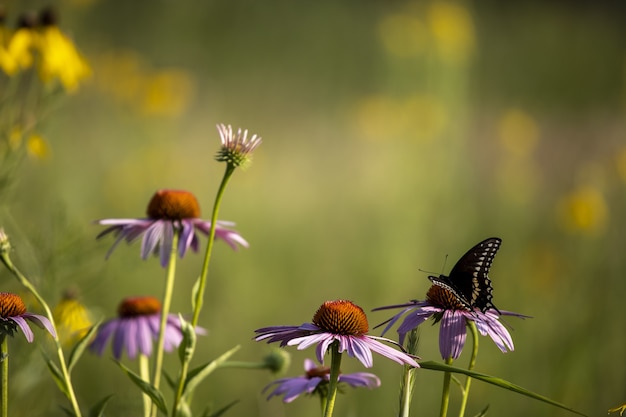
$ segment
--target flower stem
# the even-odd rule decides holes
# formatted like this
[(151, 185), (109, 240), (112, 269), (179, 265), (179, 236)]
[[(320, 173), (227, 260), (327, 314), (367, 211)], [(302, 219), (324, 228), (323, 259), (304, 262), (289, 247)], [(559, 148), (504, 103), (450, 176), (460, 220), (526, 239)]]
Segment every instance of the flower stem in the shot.
[[(140, 375), (143, 380), (148, 383), (150, 382), (149, 369), (149, 363), (148, 358), (145, 354), (140, 353), (138, 358)], [(144, 417), (149, 417), (150, 415), (152, 403), (150, 398), (147, 394), (143, 393), (142, 395), (143, 399), (143, 404), (144, 414), (143, 412)]]
[(26, 276), (23, 275), (12, 262), (7, 251), (0, 251), (0, 258), (5, 265), (9, 270), (18, 280), (37, 300), (44, 310), (45, 314), (54, 330), (53, 338), (55, 342), (57, 356), (60, 364), (63, 380), (66, 390), (66, 395), (72, 406), (75, 417), (80, 417), (82, 416), (73, 387), (63, 352), (61, 343), (52, 312), (46, 301), (38, 292)]
[[(411, 400), (415, 377), (414, 372), (416, 369), (405, 364), (401, 383), (400, 402), (400, 406), (399, 417), (409, 417)], [(414, 328), (409, 334), (407, 345), (407, 352), (416, 356), (417, 352), (419, 339), (419, 328)]]
[(1, 369), (1, 382), (2, 386), (1, 399), (1, 417), (8, 417), (8, 363), (9, 359), (8, 354), (8, 344), (6, 335), (0, 336), (2, 340), (0, 344), (0, 361), (2, 362)]
[[(446, 371), (444, 374), (442, 397), (440, 412), (440, 417), (446, 417), (449, 403), (451, 373)], [(454, 360), (450, 357), (445, 360), (446, 365), (451, 365)]]
[[(159, 335), (157, 342), (156, 354), (153, 375), (153, 387), (158, 390), (159, 388), (163, 362), (165, 333), (173, 293), (177, 255), (177, 251), (179, 235), (179, 231), (174, 231), (170, 255), (167, 272), (166, 283), (163, 296)], [(151, 416), (156, 417), (157, 413), (157, 407), (153, 403)]]
[[(211, 219), (211, 226), (208, 238), (208, 241), (202, 268), (195, 295), (193, 301), (193, 314), (191, 322), (191, 326), (195, 329), (197, 326), (203, 302), (211, 256), (214, 243), (217, 220), (222, 198), (228, 182), (235, 170), (234, 166), (227, 164), (225, 172), (217, 192), (213, 207)], [(172, 417), (176, 416), (178, 407), (183, 394), (185, 382), (186, 381), (190, 362), (193, 356), (193, 351), (181, 365), (180, 374), (172, 411)]]
[(328, 394), (326, 406), (324, 413), (324, 417), (331, 417), (333, 412), (337, 392), (339, 372), (340, 372), (341, 356), (339, 352), (339, 341), (333, 341), (331, 349), (331, 363), (330, 378), (328, 388)]
[(191, 324), (194, 328), (198, 325), (199, 316), (202, 306), (212, 251), (215, 239), (216, 227), (219, 209), (223, 195), (229, 180), (234, 172), (235, 167), (229, 164), (228, 164), (216, 195), (211, 218), (211, 227), (204, 259), (199, 282), (197, 291), (194, 302), (194, 310)]
[[(471, 320), (467, 320), (468, 326), (473, 339), (472, 352), (469, 363), (468, 370), (472, 370), (474, 368), (476, 361), (478, 349), (478, 334), (477, 329), (475, 323)], [(470, 387), (471, 383), (471, 377), (467, 376), (464, 388), (462, 394), (462, 399), (460, 408), (459, 417), (463, 417), (465, 413), (466, 405), (468, 400)]]

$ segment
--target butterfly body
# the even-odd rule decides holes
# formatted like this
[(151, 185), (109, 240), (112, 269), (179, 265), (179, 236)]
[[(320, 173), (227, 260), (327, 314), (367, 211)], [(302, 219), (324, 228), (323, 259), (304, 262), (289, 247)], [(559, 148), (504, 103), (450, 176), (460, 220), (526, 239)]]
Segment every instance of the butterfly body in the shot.
[(497, 238), (488, 238), (477, 244), (468, 251), (459, 259), (450, 272), (449, 276), (443, 275), (439, 275), (439, 277), (429, 276), (429, 280), (435, 285), (444, 289), (451, 293), (459, 304), (471, 311), (478, 309), (482, 312), (484, 312), (491, 308), (499, 312), (492, 302), (492, 287), (488, 274), (494, 258), (501, 244), (501, 239)]

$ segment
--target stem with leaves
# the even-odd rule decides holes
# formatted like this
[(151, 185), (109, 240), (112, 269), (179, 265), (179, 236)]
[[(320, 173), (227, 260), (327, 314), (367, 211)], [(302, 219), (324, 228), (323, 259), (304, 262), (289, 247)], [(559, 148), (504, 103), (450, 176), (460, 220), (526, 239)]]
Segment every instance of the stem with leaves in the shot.
[[(211, 227), (200, 277), (194, 288), (194, 293), (192, 297), (193, 316), (191, 322), (191, 328), (196, 329), (199, 320), (199, 316), (202, 308), (211, 256), (215, 239), (216, 226), (220, 207), (223, 195), (229, 180), (234, 172), (235, 167), (228, 163), (225, 172), (217, 192), (213, 207), (211, 219)], [(192, 348), (188, 355), (186, 355), (182, 363), (171, 416), (175, 417), (181, 401), (185, 387), (190, 363), (194, 353)]]
[[(55, 342), (57, 356), (61, 368), (59, 374), (60, 380), (58, 382), (59, 386), (71, 403), (75, 417), (81, 417), (82, 415), (76, 397), (71, 380), (70, 374), (63, 352), (61, 343), (52, 312), (47, 303), (31, 283), (26, 276), (23, 275), (12, 262), (8, 254), (8, 250), (0, 250), (0, 258), (7, 268), (18, 280), (36, 299), (45, 311), (45, 314), (54, 330), (53, 338)], [(50, 362), (48, 366), (53, 366)]]

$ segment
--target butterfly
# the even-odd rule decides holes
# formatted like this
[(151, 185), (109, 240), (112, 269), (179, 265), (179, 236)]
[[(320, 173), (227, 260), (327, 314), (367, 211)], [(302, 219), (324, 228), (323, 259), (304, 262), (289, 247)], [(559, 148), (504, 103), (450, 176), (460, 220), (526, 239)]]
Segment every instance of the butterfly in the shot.
[(488, 309), (492, 308), (499, 312), (492, 302), (492, 287), (488, 274), (494, 258), (501, 244), (501, 239), (495, 237), (486, 239), (474, 246), (459, 259), (450, 272), (449, 277), (443, 274), (438, 277), (432, 276), (427, 277), (433, 284), (450, 292), (461, 305), (471, 311), (478, 309), (483, 313)]

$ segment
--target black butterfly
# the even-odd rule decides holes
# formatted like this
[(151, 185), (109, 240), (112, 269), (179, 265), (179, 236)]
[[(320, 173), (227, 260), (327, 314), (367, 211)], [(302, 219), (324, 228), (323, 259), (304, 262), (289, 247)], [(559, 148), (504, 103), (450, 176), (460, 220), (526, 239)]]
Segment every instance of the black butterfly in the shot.
[(429, 276), (429, 280), (435, 285), (443, 288), (452, 293), (459, 303), (472, 312), (477, 307), (482, 313), (491, 308), (499, 311), (492, 303), (492, 288), (488, 273), (494, 258), (501, 244), (501, 239), (497, 238), (489, 238), (477, 244), (461, 257), (452, 269), (449, 276), (441, 275), (439, 277)]

